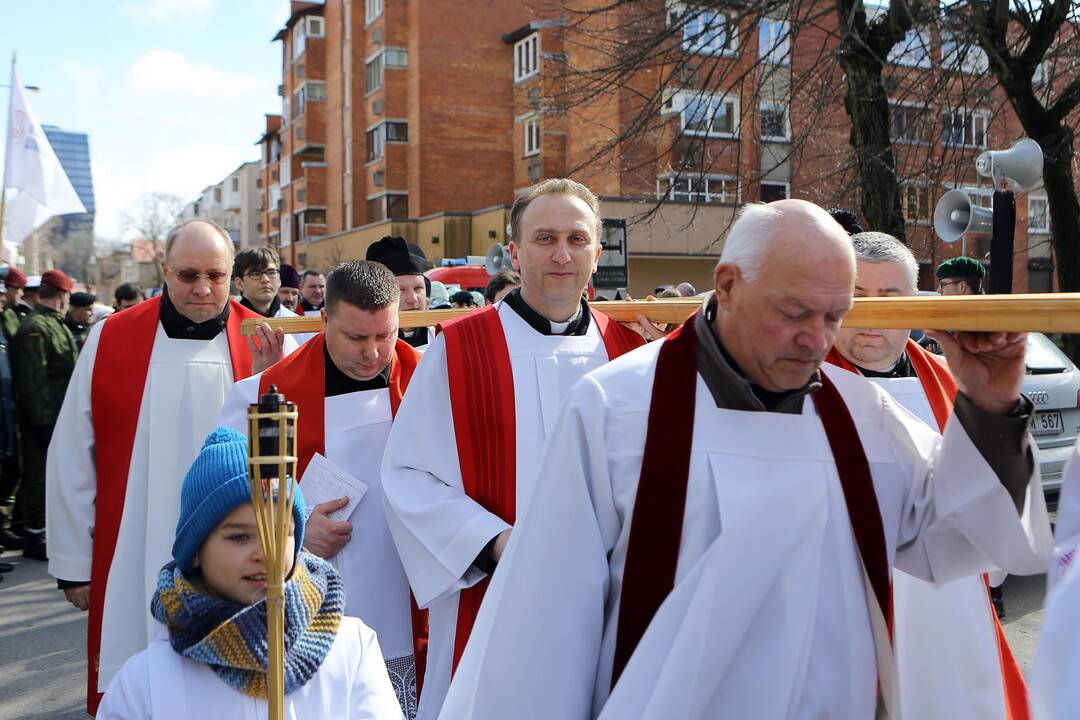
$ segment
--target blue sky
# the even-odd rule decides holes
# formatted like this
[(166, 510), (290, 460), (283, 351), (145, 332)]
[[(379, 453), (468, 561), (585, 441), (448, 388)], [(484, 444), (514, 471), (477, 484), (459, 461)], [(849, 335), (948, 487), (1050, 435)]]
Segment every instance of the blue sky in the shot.
[[(206, 186), (217, 182), (243, 161), (259, 159), (255, 144), (264, 127), (264, 113), (281, 111), (276, 89), (280, 82), (281, 46), (270, 40), (287, 18), (288, 2), (279, 0), (0, 0), (0, 51), (2, 84), (9, 83), (11, 52), (17, 52), (22, 84), (41, 86), (41, 91), (27, 96), (41, 122), (89, 134), (97, 213), (97, 235), (110, 241), (124, 236), (123, 215), (137, 210), (141, 195), (156, 191), (174, 193), (190, 201)], [(6, 126), (7, 91), (0, 91), (3, 122)]]

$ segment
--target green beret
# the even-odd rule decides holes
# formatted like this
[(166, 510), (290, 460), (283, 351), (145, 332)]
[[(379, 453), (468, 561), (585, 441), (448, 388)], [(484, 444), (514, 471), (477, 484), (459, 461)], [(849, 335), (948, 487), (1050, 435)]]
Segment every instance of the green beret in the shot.
[(974, 258), (959, 256), (945, 261), (940, 264), (935, 272), (938, 279), (951, 278), (984, 278), (986, 274), (986, 270), (984, 266)]

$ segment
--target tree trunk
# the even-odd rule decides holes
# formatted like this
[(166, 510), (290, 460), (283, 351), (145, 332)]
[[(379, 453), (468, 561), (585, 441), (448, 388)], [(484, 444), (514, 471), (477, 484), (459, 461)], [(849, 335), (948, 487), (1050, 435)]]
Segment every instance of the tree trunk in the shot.
[[(1080, 207), (1076, 195), (1072, 167), (1074, 156), (1074, 131), (1063, 123), (1058, 125), (1056, 132), (1038, 139), (1043, 149), (1044, 163), (1043, 179), (1049, 205), (1052, 233), (1052, 244), (1055, 255), (1055, 266), (1061, 291), (1070, 292), (1080, 291)], [(1076, 361), (1080, 358), (1080, 335), (1064, 335), (1064, 342), (1067, 354)]]

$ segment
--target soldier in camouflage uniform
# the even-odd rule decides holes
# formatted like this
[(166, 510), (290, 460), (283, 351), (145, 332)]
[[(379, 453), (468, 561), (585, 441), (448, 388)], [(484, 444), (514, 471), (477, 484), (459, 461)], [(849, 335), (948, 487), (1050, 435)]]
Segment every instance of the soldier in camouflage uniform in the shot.
[(88, 337), (91, 327), (91, 320), (96, 296), (86, 292), (75, 292), (70, 296), (68, 309), (65, 321), (76, 340), (78, 349), (81, 351)]
[(0, 320), (6, 340), (9, 346), (18, 330), (22, 320), (31, 312), (32, 308), (23, 301), (23, 295), (27, 280), (26, 276), (16, 268), (9, 267), (4, 278), (4, 309)]
[[(22, 547), (22, 537), (16, 533), (13, 523), (16, 519), (16, 496), (20, 485), (21, 471), (14, 426), (14, 407), (9, 393), (5, 407), (11, 416), (4, 432), (4, 441), (0, 443), (5, 449), (0, 452), (0, 544), (8, 549), (18, 549)], [(15, 267), (9, 266), (3, 274), (4, 287), (3, 302), (4, 307), (0, 319), (4, 343), (4, 359), (2, 364), (7, 368), (8, 386), (11, 382), (10, 361), (10, 347), (22, 321), (32, 308), (23, 301), (23, 293), (28, 278)]]
[(48, 446), (78, 354), (76, 341), (64, 319), (73, 283), (62, 271), (52, 270), (43, 274), (37, 304), (24, 321), (15, 337), (12, 352), (16, 383), (16, 405), (23, 461), (23, 477), (17, 500), (27, 534), (23, 550), (24, 557), (45, 561), (45, 471)]

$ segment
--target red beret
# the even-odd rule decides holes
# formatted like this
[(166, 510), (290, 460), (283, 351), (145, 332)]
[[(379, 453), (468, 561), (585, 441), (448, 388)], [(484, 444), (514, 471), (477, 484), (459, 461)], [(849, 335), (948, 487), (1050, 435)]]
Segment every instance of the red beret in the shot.
[(8, 268), (7, 274), (5, 278), (5, 285), (10, 288), (21, 288), (26, 287), (27, 279), (23, 272), (12, 266)]
[(65, 292), (70, 292), (73, 287), (73, 282), (66, 274), (59, 270), (53, 270), (45, 271), (42, 275), (42, 282), (45, 282)]

